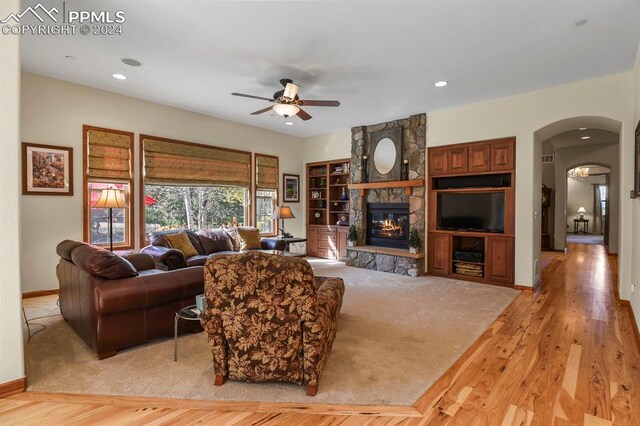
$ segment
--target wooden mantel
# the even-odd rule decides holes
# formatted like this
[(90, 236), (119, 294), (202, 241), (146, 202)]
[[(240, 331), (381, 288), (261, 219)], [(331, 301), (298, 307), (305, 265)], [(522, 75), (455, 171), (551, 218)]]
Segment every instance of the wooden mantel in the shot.
[(415, 180), (399, 181), (376, 182), (362, 183), (353, 183), (348, 185), (348, 189), (357, 189), (360, 191), (360, 195), (364, 196), (367, 189), (376, 189), (399, 188), (404, 188), (405, 194), (411, 195), (413, 187), (425, 187), (425, 179), (413, 179)]

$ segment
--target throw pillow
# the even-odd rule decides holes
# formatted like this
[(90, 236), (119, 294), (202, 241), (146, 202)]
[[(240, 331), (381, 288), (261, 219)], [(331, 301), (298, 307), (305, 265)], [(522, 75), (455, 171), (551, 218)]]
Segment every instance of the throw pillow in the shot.
[(225, 251), (233, 251), (233, 245), (230, 236), (223, 230), (217, 229), (206, 231), (199, 231), (198, 235), (201, 244), (205, 253), (210, 254)]
[(260, 233), (258, 229), (254, 228), (242, 227), (237, 228), (238, 235), (240, 239), (241, 245), (241, 250), (250, 250), (261, 249), (260, 237)]
[(234, 227), (230, 227), (228, 228), (224, 228), (224, 231), (228, 234), (230, 238), (232, 243), (232, 247), (233, 251), (239, 251), (241, 245), (237, 230), (238, 229)]
[(117, 279), (137, 276), (138, 272), (135, 268), (128, 260), (105, 249), (84, 243), (82, 243), (71, 250), (71, 258), (74, 264), (88, 273), (106, 279)]
[(182, 232), (171, 234), (165, 234), (164, 237), (171, 247), (182, 252), (186, 258), (190, 257), (195, 256), (199, 254), (198, 252), (191, 242), (186, 234)]

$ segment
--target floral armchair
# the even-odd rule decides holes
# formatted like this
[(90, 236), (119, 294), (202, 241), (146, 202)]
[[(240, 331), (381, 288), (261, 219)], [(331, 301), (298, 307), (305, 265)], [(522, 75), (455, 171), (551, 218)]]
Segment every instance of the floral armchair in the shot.
[(344, 292), (343, 279), (314, 277), (310, 264), (304, 259), (255, 252), (211, 257), (205, 264), (205, 286), (206, 308), (201, 318), (202, 325), (207, 333), (212, 350), (216, 385), (222, 385), (228, 377), (234, 380), (254, 382), (283, 381), (307, 385), (307, 395), (315, 396), (318, 386), (318, 378), (327, 361), (336, 333), (336, 326)]

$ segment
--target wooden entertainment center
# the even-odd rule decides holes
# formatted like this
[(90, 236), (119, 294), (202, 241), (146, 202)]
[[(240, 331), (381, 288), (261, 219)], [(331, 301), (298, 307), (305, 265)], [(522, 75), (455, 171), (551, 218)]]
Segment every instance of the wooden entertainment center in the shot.
[(350, 179), (350, 159), (340, 159), (338, 160), (308, 163), (306, 169), (307, 211), (307, 253), (311, 256), (332, 259), (345, 259), (347, 255), (347, 238), (349, 225), (350, 205), (348, 186)]
[[(500, 139), (430, 148), (428, 152), (429, 163), (428, 188), (428, 237), (427, 258), (429, 274), (513, 287), (515, 262), (514, 256), (515, 222), (515, 138)], [(486, 227), (489, 222), (493, 227)]]

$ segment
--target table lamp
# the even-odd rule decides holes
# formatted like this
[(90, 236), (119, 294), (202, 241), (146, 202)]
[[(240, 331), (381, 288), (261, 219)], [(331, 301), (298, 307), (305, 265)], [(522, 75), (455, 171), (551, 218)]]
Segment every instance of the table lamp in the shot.
[(586, 213), (586, 209), (583, 207), (579, 207), (578, 211), (580, 219), (583, 220), (584, 218), (584, 213)]
[(110, 188), (106, 189), (102, 189), (99, 199), (92, 205), (92, 208), (109, 208), (109, 233), (110, 251), (113, 252), (113, 235), (112, 222), (113, 218), (112, 213), (112, 208), (124, 208), (129, 207), (122, 195), (124, 191), (117, 189)]
[(286, 238), (287, 235), (284, 229), (284, 219), (291, 219), (295, 217), (291, 210), (289, 206), (281, 206), (276, 208), (273, 215), (273, 219), (277, 219), (282, 220), (281, 233), (281, 237)]

